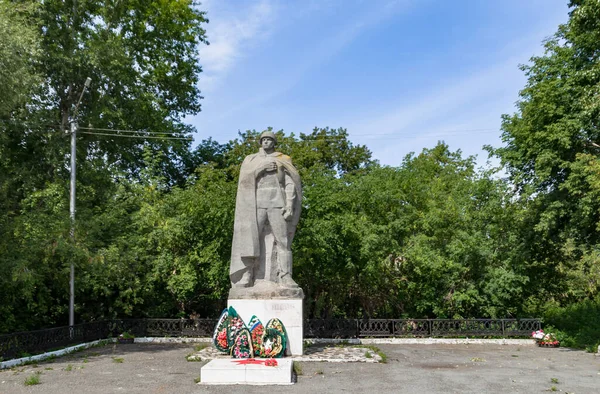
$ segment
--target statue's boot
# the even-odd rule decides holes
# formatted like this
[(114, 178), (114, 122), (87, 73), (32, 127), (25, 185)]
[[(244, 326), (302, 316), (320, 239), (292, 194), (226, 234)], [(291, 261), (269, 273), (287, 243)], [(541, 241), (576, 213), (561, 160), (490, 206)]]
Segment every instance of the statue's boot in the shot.
[(243, 262), (245, 266), (245, 267), (241, 276), (240, 280), (234, 283), (233, 282), (233, 286), (238, 287), (251, 287), (253, 284), (253, 280), (254, 262), (248, 262), (244, 259), (243, 258)]
[(252, 276), (251, 269), (249, 268), (245, 268), (244, 272), (240, 281), (236, 283), (236, 287), (250, 287), (252, 283)]
[(282, 252), (278, 251), (279, 253), (279, 257), (281, 270), (280, 272), (279, 281), (280, 285), (286, 287), (291, 288), (295, 288), (299, 287), (297, 283), (292, 279), (292, 253), (289, 251)]

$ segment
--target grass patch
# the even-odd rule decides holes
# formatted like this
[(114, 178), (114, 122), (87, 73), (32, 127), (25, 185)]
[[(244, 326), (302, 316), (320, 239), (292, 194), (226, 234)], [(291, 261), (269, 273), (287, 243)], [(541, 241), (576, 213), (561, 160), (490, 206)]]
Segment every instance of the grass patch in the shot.
[(50, 367), (46, 367), (45, 370), (52, 370), (54, 369)]
[(114, 357), (112, 358), (114, 363), (122, 363), (124, 362), (124, 358)]
[(198, 355), (193, 353), (189, 353), (186, 357), (186, 361), (191, 362), (198, 362), (203, 361), (201, 357)]
[(485, 359), (479, 357), (475, 357), (470, 359), (472, 360), (470, 361), (475, 362), (485, 362)]
[(18, 365), (23, 366), (33, 366), (31, 367), (35, 368), (39, 367), (38, 362), (39, 361), (33, 360), (29, 360), (24, 362), (23, 362)]
[(321, 375), (325, 374), (323, 373), (325, 372), (321, 369), (318, 369), (316, 372), (316, 374)]
[(36, 385), (41, 383), (40, 380), (40, 375), (38, 374), (34, 374), (36, 375), (32, 375), (25, 379), (24, 384), (27, 386)]
[(194, 382), (197, 384), (201, 382), (201, 378), (200, 376), (196, 378), (195, 377)]
[(333, 346), (340, 348), (350, 346), (350, 342), (346, 340), (343, 340), (338, 343)]
[(208, 347), (210, 345), (206, 343), (201, 343), (203, 344), (198, 344), (194, 346), (194, 350), (198, 352)]
[[(48, 355), (47, 357), (43, 357), (43, 362), (52, 362), (59, 357), (65, 357), (68, 359), (73, 359), (73, 354), (81, 352), (88, 349), (102, 347), (106, 346), (112, 343), (110, 340), (101, 340), (96, 344), (92, 345), (88, 347), (81, 347), (70, 352), (69, 353), (57, 356), (56, 354)], [(31, 354), (26, 352), (22, 352), (17, 355), (17, 358), (31, 357), (31, 356), (65, 349), (68, 347), (56, 347), (58, 348), (53, 348)], [(18, 364), (23, 366), (34, 365), (34, 369), (36, 367), (40, 360), (29, 360)], [(99, 353), (92, 353), (92, 355), (99, 355)]]
[(298, 376), (303, 375), (303, 371), (302, 366), (298, 363), (300, 362), (293, 361), (293, 370)]
[(67, 367), (66, 366), (64, 370), (67, 371), (72, 371), (73, 367), (73, 365), (72, 364), (68, 364)]
[(312, 344), (308, 342), (310, 341), (304, 340), (303, 343), (303, 350), (305, 350), (312, 346)]
[[(379, 356), (381, 360), (379, 361), (382, 363), (387, 363), (387, 355), (381, 351), (381, 349), (375, 346), (371, 345), (350, 345), (357, 348), (364, 348), (369, 350), (373, 353)], [(371, 357), (367, 356), (368, 350), (365, 354), (365, 357), (369, 358), (373, 357), (371, 353)]]
[(559, 382), (560, 381), (556, 378), (551, 378), (550, 381), (551, 379), (551, 383), (558, 384)]
[[(99, 340), (99, 342), (95, 344), (86, 347), (84, 346), (78, 348), (71, 351), (67, 354), (64, 356), (69, 355), (81, 352), (92, 348), (103, 347), (113, 342), (107, 339), (102, 339), (104, 340)], [(83, 344), (84, 343), (80, 343), (78, 344), (70, 345), (66, 346), (50, 348), (42, 352), (38, 352), (37, 354), (44, 353), (52, 352), (66, 349), (75, 346)], [(57, 355), (53, 355), (54, 358)]]

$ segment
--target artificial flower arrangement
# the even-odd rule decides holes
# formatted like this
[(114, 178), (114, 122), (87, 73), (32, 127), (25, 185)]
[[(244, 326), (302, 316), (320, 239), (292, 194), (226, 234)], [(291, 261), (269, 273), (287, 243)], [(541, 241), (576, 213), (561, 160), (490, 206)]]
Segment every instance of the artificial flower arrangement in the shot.
[(283, 357), (286, 349), (288, 337), (286, 330), (282, 322), (275, 318), (270, 320), (265, 327), (255, 315), (250, 319), (250, 323), (247, 327), (233, 307), (230, 307), (224, 310), (215, 328), (213, 336), (213, 343), (218, 350), (224, 353), (228, 353), (234, 358), (269, 358), (263, 364), (267, 366), (277, 366), (276, 358)]
[(133, 343), (134, 341), (135, 336), (132, 334), (126, 331), (119, 335), (117, 339), (119, 343)]
[(272, 359), (267, 359), (264, 364), (266, 366), (276, 366), (278, 365), (277, 360), (270, 358)]
[(556, 338), (555, 334), (551, 333), (544, 333), (542, 329), (532, 332), (532, 336), (536, 341), (537, 345), (543, 347), (558, 347), (560, 343)]

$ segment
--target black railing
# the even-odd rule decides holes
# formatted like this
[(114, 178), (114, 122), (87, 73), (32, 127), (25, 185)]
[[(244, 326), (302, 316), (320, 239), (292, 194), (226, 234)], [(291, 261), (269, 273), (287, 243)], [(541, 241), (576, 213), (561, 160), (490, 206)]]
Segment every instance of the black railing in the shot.
[(354, 338), (377, 337), (482, 337), (521, 337), (530, 336), (532, 332), (541, 328), (541, 319), (535, 319), (362, 319), (331, 319), (327, 320), (315, 319), (305, 320), (304, 329), (304, 337), (309, 338)]
[[(541, 328), (541, 319), (463, 319), (459, 320), (443, 319), (306, 319), (304, 323), (304, 338), (311, 338), (427, 337), (529, 337), (532, 332)], [(126, 331), (137, 337), (211, 337), (218, 319), (121, 319), (75, 325), (72, 329), (65, 327), (3, 335), (0, 336), (0, 357), (6, 360), (57, 349), (80, 343), (117, 336)]]
[(25, 357), (32, 354), (40, 353), (62, 348), (81, 343), (107, 338), (110, 333), (108, 322), (94, 322), (75, 325), (72, 328), (68, 327), (61, 327), (34, 331), (3, 335), (0, 336), (0, 355), (4, 360), (21, 357)]
[(137, 337), (167, 337), (171, 336), (184, 337), (211, 337), (218, 319), (206, 319), (129, 319), (113, 320), (110, 322), (111, 332), (113, 336), (117, 336), (121, 333), (126, 331)]

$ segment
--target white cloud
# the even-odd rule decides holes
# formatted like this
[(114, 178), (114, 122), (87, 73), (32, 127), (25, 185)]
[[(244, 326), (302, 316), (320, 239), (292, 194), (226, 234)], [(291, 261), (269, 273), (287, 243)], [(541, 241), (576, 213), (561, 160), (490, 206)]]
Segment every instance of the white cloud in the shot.
[(274, 18), (276, 11), (273, 1), (267, 0), (262, 0), (245, 7), (238, 5), (235, 10), (226, 8), (226, 4), (222, 2), (216, 3), (211, 1), (203, 3), (203, 9), (207, 11), (207, 16), (210, 21), (207, 26), (207, 34), (210, 45), (200, 47), (200, 62), (203, 66), (202, 91), (214, 90), (219, 83), (244, 55), (244, 51), (259, 41), (267, 39), (271, 31), (270, 26)]
[(464, 73), (455, 76), (446, 83), (427, 87), (414, 92), (412, 96), (404, 94), (396, 103), (374, 103), (373, 110), (361, 112), (361, 116), (348, 119), (337, 119), (336, 123), (345, 124), (353, 140), (369, 146), (376, 157), (386, 164), (397, 164), (399, 159), (411, 151), (418, 152), (425, 147), (433, 147), (438, 140), (444, 140), (453, 150), (461, 146), (465, 154), (479, 154), (479, 163), (484, 164), (488, 154), (481, 149), (484, 144), (499, 145), (501, 114), (514, 112), (519, 90), (524, 87), (525, 77), (517, 65), (528, 62), (531, 55), (542, 51), (540, 40), (548, 35), (548, 31), (539, 31), (535, 35), (509, 42), (501, 53), (508, 55), (518, 53), (498, 62), (489, 64), (476, 73)]
[[(413, 0), (393, 0), (375, 6), (371, 5), (364, 14), (340, 27), (338, 32), (330, 36), (326, 36), (312, 46), (310, 56), (302, 58), (273, 78), (272, 82), (264, 86), (262, 91), (247, 99), (230, 106), (218, 116), (217, 120), (225, 119), (249, 107), (258, 106), (274, 99), (292, 89), (312, 70), (326, 63), (336, 56), (365, 31), (389, 18), (413, 5)], [(320, 3), (318, 8), (314, 3), (309, 3), (301, 10), (294, 9), (294, 12), (318, 12), (325, 7), (335, 7), (340, 6), (340, 2), (333, 0), (329, 0), (324, 3)]]
[[(357, 110), (322, 109), (327, 103), (314, 106), (288, 105), (284, 100), (286, 93), (300, 86), (305, 90), (314, 80), (309, 78), (313, 70), (327, 65), (361, 36), (377, 27), (415, 7), (422, 7), (425, 0), (311, 0), (292, 2), (285, 0), (258, 0), (210, 1), (208, 9), (210, 22), (207, 27), (211, 46), (203, 48), (200, 62), (206, 71), (201, 77), (201, 88), (206, 93), (203, 111), (194, 121), (200, 133), (217, 135), (221, 138), (234, 138), (234, 130), (271, 125), (289, 130), (323, 125), (347, 127), (353, 142), (369, 145), (376, 157), (386, 164), (396, 164), (406, 152), (434, 146), (438, 139), (446, 140), (452, 150), (461, 147), (466, 154), (480, 153), (483, 143), (497, 145), (498, 137), (494, 130), (500, 127), (500, 114), (513, 112), (518, 91), (523, 87), (524, 77), (516, 64), (526, 62), (531, 54), (541, 52), (540, 40), (556, 30), (557, 18), (564, 19), (564, 11), (556, 11), (530, 29), (542, 29), (535, 34), (523, 34), (518, 40), (511, 34), (501, 41), (505, 47), (492, 53), (483, 48), (482, 53), (478, 64), (467, 64), (455, 70), (448, 79), (436, 84), (424, 84), (412, 92), (399, 89), (395, 99), (390, 97), (395, 93), (379, 95), (366, 92)], [(260, 64), (267, 56), (273, 64), (283, 65), (258, 74), (252, 65)], [(284, 46), (280, 38), (291, 38), (298, 46)], [(249, 70), (253, 78), (239, 78), (236, 73)], [(296, 42), (296, 34), (302, 34), (305, 28), (313, 29)], [(329, 29), (319, 27), (322, 21), (335, 28)]]
[(495, 94), (506, 86), (508, 80), (519, 78), (520, 72), (517, 68), (518, 59), (511, 59), (499, 65), (491, 67), (477, 74), (464, 77), (449, 85), (434, 88), (427, 93), (421, 94), (417, 97), (404, 97), (402, 103), (396, 105), (392, 108), (356, 123), (355, 130), (362, 133), (369, 132), (374, 134), (385, 133), (398, 133), (412, 126), (441, 117), (446, 117), (454, 110), (480, 98), (485, 98)]
[(516, 67), (523, 57), (514, 57), (474, 74), (463, 75), (442, 86), (432, 86), (416, 93), (413, 97), (404, 96), (401, 102), (386, 106), (384, 110), (362, 113), (360, 118), (349, 119), (342, 123), (347, 125), (352, 140), (370, 147), (375, 155), (383, 164), (398, 165), (400, 160), (411, 151), (419, 153), (423, 147), (432, 147), (440, 140), (445, 140), (453, 151), (460, 146), (466, 149), (465, 154), (479, 154), (479, 160), (482, 165), (487, 156), (482, 154), (481, 147), (488, 143), (495, 144), (500, 133), (500, 114), (511, 110), (511, 103), (516, 100), (518, 90), (522, 87), (523, 79), (522, 72)]

